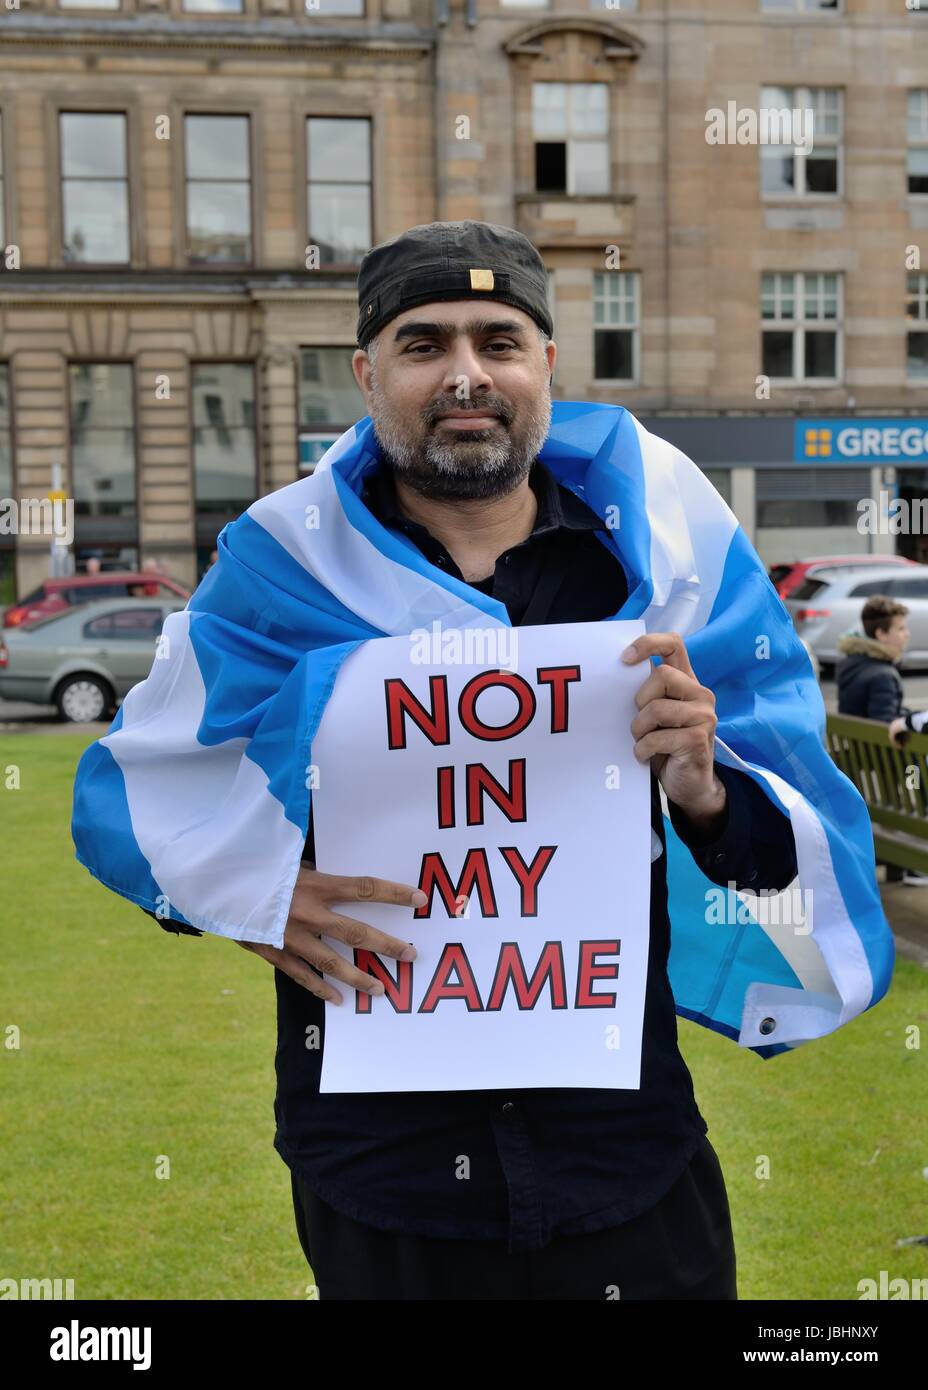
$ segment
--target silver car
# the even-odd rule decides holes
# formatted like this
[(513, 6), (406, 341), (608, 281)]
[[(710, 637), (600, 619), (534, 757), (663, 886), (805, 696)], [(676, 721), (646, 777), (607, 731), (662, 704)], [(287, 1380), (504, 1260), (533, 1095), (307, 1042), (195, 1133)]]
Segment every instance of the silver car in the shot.
[(909, 645), (899, 665), (900, 669), (928, 668), (928, 565), (879, 567), (868, 566), (865, 575), (860, 568), (840, 574), (809, 572), (804, 581), (785, 602), (799, 635), (815, 653), (824, 672), (834, 666), (841, 656), (837, 640), (848, 631), (861, 631), (860, 615), (867, 598), (878, 593), (900, 601), (908, 607)]
[(120, 598), (96, 600), (55, 614), (25, 629), (5, 629), (0, 637), (0, 695), (3, 699), (56, 705), (62, 718), (77, 723), (96, 721), (110, 716), (131, 687), (148, 676), (165, 618), (186, 605), (177, 599)]

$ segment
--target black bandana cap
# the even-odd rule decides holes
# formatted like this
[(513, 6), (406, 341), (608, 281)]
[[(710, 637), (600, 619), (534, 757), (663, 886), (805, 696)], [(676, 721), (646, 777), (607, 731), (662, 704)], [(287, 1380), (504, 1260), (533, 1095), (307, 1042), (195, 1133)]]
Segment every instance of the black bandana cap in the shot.
[(357, 341), (362, 349), (390, 320), (416, 305), (440, 300), (483, 299), (510, 304), (531, 316), (550, 338), (554, 331), (548, 304), (547, 271), (535, 246), (517, 230), (492, 223), (467, 220), (421, 224), (369, 250), (361, 262), (358, 278), (359, 311)]

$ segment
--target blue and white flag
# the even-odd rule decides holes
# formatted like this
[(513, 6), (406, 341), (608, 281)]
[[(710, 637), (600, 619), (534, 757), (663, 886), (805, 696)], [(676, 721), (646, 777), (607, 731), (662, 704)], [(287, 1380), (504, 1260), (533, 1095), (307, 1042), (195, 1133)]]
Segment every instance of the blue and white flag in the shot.
[[(342, 662), (362, 641), (423, 630), (511, 625), (503, 604), (433, 566), (407, 538), (382, 526), (361, 501), (362, 480), (381, 460), (371, 419), (367, 416), (337, 439), (311, 475), (262, 498), (221, 531), (217, 559), (182, 612), (169, 615), (149, 677), (129, 691), (107, 734), (84, 751), (76, 775), (72, 831), (79, 861), (104, 885), (149, 910), (222, 936), (281, 946), (308, 828), (313, 738)], [(714, 889), (665, 818), (672, 945), (669, 972), (678, 1012), (768, 1057), (829, 1033), (876, 1003), (888, 989), (895, 950), (877, 888), (869, 814), (862, 796), (834, 763), (824, 745), (825, 708), (809, 659), (776, 592), (734, 515), (696, 465), (618, 406), (557, 401), (540, 458), (560, 481), (583, 499), (608, 527), (602, 538), (626, 570), (629, 597), (612, 619), (642, 618), (647, 630), (681, 633), (695, 674), (717, 697), (716, 759), (751, 775), (793, 824), (799, 877), (787, 892), (814, 906), (803, 925), (795, 916), (779, 926), (745, 910), (752, 896), (735, 894), (722, 922), (707, 922), (707, 893)]]

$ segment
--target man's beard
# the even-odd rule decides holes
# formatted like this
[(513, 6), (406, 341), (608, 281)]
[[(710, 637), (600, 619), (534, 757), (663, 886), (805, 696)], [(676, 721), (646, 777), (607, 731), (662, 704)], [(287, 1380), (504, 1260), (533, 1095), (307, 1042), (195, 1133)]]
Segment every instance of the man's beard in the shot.
[[(549, 432), (551, 417), (551, 393), (543, 392), (528, 408), (524, 407), (514, 428), (512, 407), (502, 399), (482, 397), (478, 402), (455, 399), (433, 402), (420, 416), (421, 442), (411, 437), (408, 424), (399, 418), (380, 389), (374, 372), (371, 381), (371, 419), (387, 465), (422, 497), (439, 500), (495, 498), (510, 493), (526, 478)], [(435, 425), (438, 416), (447, 411), (469, 411), (476, 415), (491, 412), (499, 414), (499, 423), (491, 428), (452, 435), (454, 427)]]

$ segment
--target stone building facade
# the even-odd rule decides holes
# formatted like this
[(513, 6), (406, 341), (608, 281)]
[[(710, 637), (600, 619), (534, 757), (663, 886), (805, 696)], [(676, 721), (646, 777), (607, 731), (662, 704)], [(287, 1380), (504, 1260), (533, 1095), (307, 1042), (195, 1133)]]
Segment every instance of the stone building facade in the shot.
[[(57, 486), (76, 502), (73, 562), (79, 571), (95, 553), (108, 568), (157, 559), (191, 588), (203, 573), (220, 527), (258, 495), (294, 480), (364, 408), (348, 366), (354, 345), (357, 263), (366, 248), (420, 222), (474, 217), (514, 225), (533, 239), (548, 266), (557, 345), (556, 396), (622, 403), (697, 458), (771, 563), (784, 550), (896, 549), (895, 537), (859, 535), (855, 501), (884, 485), (917, 491), (928, 478), (928, 276), (920, 270), (919, 239), (928, 223), (928, 17), (891, 0), (641, 0), (636, 4), (453, 0), (0, 0), (0, 497), (44, 497)], [(50, 569), (48, 537), (0, 534), (1, 598), (27, 593)], [(764, 109), (815, 112), (812, 149), (751, 141), (751, 117)], [(724, 144), (706, 139), (712, 110), (728, 122)]]

